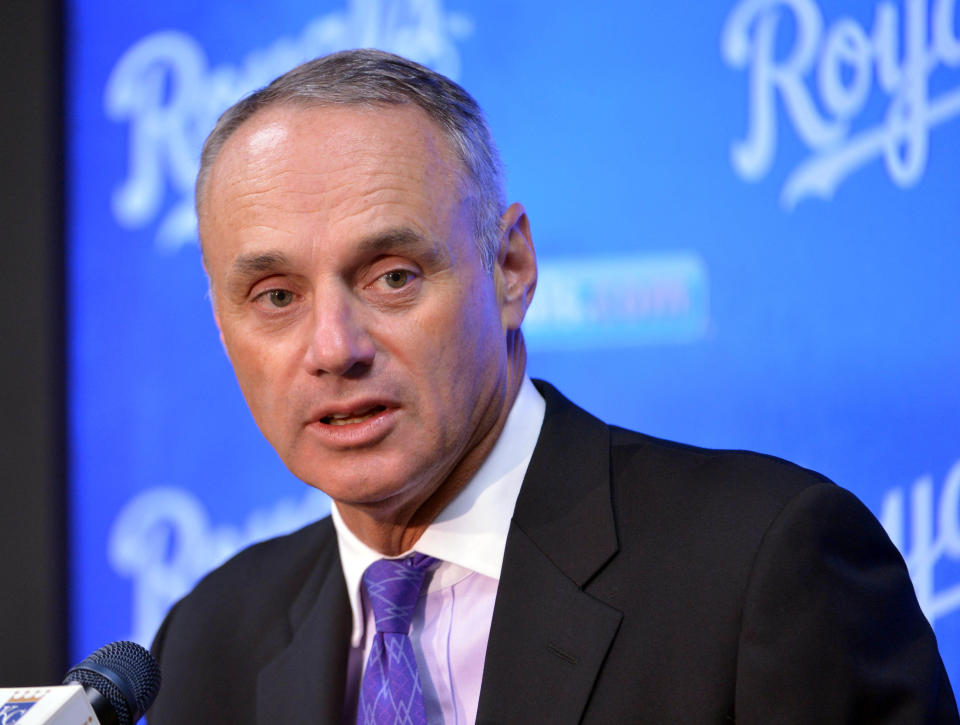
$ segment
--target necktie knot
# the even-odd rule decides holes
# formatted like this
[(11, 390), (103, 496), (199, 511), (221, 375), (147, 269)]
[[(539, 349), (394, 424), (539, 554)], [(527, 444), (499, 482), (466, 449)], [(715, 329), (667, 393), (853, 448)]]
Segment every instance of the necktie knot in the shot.
[(381, 559), (370, 565), (363, 574), (363, 581), (374, 616), (377, 632), (408, 635), (413, 612), (427, 571), (438, 560), (422, 554), (416, 553), (403, 559)]

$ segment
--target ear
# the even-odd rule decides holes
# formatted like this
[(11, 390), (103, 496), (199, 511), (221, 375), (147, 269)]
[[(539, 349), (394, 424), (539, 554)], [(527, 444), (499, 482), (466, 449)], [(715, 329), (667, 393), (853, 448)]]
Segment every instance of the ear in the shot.
[(494, 271), (497, 278), (502, 325), (505, 331), (519, 329), (533, 296), (537, 280), (537, 270), (536, 257), (531, 235), (529, 221), (522, 205), (514, 202), (501, 217), (502, 236)]

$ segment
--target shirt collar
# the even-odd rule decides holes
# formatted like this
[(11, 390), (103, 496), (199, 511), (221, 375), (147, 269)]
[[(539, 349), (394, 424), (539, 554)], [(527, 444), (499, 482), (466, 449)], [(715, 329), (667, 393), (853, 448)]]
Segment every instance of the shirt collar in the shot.
[[(494, 579), (499, 579), (509, 525), (526, 470), (537, 442), (545, 411), (545, 402), (530, 380), (525, 377), (498, 440), (481, 466), (467, 484), (427, 528), (415, 545), (416, 551), (479, 573)], [(363, 612), (360, 590), (362, 574), (371, 563), (384, 557), (357, 538), (343, 522), (337, 507), (332, 505), (331, 515), (336, 531), (340, 556), (353, 616), (353, 646), (359, 646), (363, 635)], [(398, 558), (410, 554), (404, 551)]]

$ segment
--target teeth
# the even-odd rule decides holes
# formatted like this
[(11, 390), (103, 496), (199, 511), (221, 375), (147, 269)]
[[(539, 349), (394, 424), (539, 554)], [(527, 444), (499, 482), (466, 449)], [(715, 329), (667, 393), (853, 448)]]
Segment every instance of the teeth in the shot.
[(323, 421), (330, 425), (341, 426), (361, 422), (376, 414), (381, 411), (385, 410), (384, 406), (378, 405), (361, 412), (347, 413), (337, 413), (326, 416)]
[(330, 425), (338, 426), (342, 425), (346, 425), (362, 421), (368, 417), (368, 414), (363, 416), (351, 417), (331, 417), (328, 421)]

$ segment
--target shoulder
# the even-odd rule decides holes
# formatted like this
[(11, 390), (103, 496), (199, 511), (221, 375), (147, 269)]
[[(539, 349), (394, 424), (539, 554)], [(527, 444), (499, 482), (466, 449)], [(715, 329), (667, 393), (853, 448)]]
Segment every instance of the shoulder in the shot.
[[(695, 549), (707, 560), (718, 566), (739, 561), (744, 575), (755, 566), (759, 553), (779, 541), (784, 531), (803, 538), (812, 548), (807, 551), (827, 550), (849, 541), (859, 542), (888, 561), (903, 563), (876, 518), (855, 495), (816, 472), (776, 457), (742, 450), (713, 450), (666, 441), (617, 428), (611, 428), (611, 482), (613, 499), (621, 517), (644, 522), (644, 526), (621, 528), (625, 536), (630, 529), (655, 533), (661, 545)], [(790, 552), (780, 548), (781, 555)]]
[(311, 591), (320, 586), (327, 572), (339, 563), (335, 532), (331, 520), (326, 518), (290, 534), (267, 540), (248, 547), (208, 574), (169, 613), (154, 643), (154, 650), (162, 650), (167, 642), (196, 642), (208, 646), (231, 646), (244, 640), (238, 634), (245, 631), (263, 631), (275, 623), (278, 629), (285, 629), (290, 608), (300, 599), (311, 599)]
[(666, 495), (698, 496), (722, 506), (726, 502), (740, 506), (749, 502), (752, 507), (774, 512), (795, 496), (812, 487), (841, 491), (834, 483), (821, 474), (777, 457), (749, 451), (710, 449), (669, 441), (611, 426), (610, 450), (612, 471), (634, 480), (636, 486), (658, 481), (667, 490)]
[(162, 667), (164, 685), (147, 718), (152, 723), (208, 722), (251, 722), (256, 711), (257, 674), (289, 644), (297, 615), (311, 605), (333, 569), (340, 567), (336, 537), (329, 517), (293, 533), (250, 546), (204, 577), (195, 588), (169, 611), (150, 648)]
[(590, 475), (593, 485), (609, 482), (619, 536), (657, 537), (662, 544), (680, 538), (690, 541), (700, 539), (713, 546), (719, 538), (733, 545), (738, 534), (747, 555), (766, 529), (794, 498), (809, 490), (829, 496), (853, 497), (820, 474), (773, 456), (740, 450), (715, 450), (665, 440), (604, 423), (570, 402), (550, 385), (537, 380), (537, 386), (547, 402), (547, 413), (538, 447), (542, 454), (536, 473), (538, 478), (553, 478), (575, 467), (579, 476)]
[(262, 541), (245, 548), (209, 574), (198, 585), (198, 589), (214, 586), (225, 581), (257, 575), (274, 579), (288, 577), (297, 578), (303, 569), (312, 567), (316, 562), (318, 553), (328, 549), (336, 550), (336, 536), (332, 521), (329, 516), (290, 533)]

